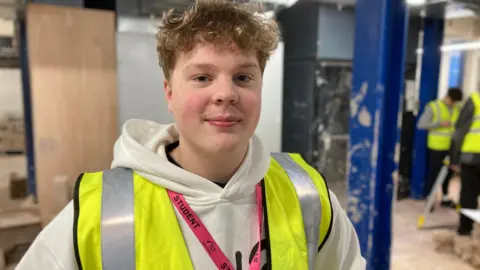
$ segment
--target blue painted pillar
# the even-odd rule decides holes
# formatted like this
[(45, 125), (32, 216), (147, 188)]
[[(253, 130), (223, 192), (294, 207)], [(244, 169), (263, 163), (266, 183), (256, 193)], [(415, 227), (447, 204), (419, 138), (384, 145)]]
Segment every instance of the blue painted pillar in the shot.
[(354, 226), (359, 237), (362, 254), (367, 259), (367, 269), (389, 269), (390, 259), (392, 206), (393, 194), (393, 181), (392, 177), (397, 167), (394, 157), (395, 149), (398, 139), (398, 118), (400, 106), (400, 98), (403, 94), (404, 86), (404, 71), (406, 52), (406, 42), (408, 31), (408, 12), (404, 1), (364, 0), (358, 0), (356, 6), (356, 22), (353, 73), (353, 87), (351, 95), (349, 167), (348, 192), (349, 197), (347, 212)]
[[(423, 112), (425, 106), (431, 101), (437, 98), (438, 92), (438, 85), (441, 60), (441, 55), (440, 46), (443, 42), (444, 22), (442, 18), (424, 18), (424, 29), (423, 52), (420, 82), (419, 107), (420, 108), (417, 120)], [(423, 199), (423, 188), (425, 180), (427, 176), (428, 168), (427, 132), (425, 131), (416, 129), (414, 139), (413, 158), (411, 182), (411, 196), (415, 199)]]

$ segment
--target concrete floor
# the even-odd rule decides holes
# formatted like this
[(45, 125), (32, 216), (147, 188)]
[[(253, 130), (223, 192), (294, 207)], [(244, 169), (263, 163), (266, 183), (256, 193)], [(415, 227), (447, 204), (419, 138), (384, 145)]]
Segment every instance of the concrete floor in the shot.
[(439, 253), (434, 250), (431, 234), (433, 228), (448, 228), (455, 229), (457, 223), (458, 215), (454, 210), (437, 208), (435, 212), (427, 218), (424, 229), (418, 230), (416, 226), (418, 215), (422, 212), (424, 203), (422, 201), (404, 200), (397, 203), (395, 207), (392, 250), (391, 254), (392, 270), (449, 270), (453, 269), (460, 270), (473, 270), (474, 268), (463, 262), (453, 254), (449, 254)]
[[(395, 203), (393, 221), (393, 240), (391, 254), (391, 270), (449, 270), (453, 269), (460, 270), (473, 270), (474, 268), (463, 262), (453, 254), (445, 254), (439, 253), (434, 250), (431, 234), (433, 229), (440, 228), (450, 229), (454, 230), (457, 224), (458, 214), (452, 209), (446, 209), (438, 207), (431, 215), (427, 217), (425, 224), (425, 228), (421, 230), (417, 229), (417, 221), (419, 214), (423, 212), (424, 201), (404, 200)], [(329, 183), (329, 188), (334, 191), (342, 205), (345, 206), (347, 199), (345, 195), (346, 185), (341, 182)], [(458, 200), (459, 188), (459, 179), (452, 179), (450, 187), (450, 195), (453, 199)]]

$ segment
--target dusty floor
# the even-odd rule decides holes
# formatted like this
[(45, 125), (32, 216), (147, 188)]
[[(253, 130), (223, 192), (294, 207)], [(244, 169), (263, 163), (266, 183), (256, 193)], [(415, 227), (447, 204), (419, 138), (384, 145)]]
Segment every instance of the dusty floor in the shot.
[[(452, 209), (445, 209), (437, 207), (435, 212), (428, 216), (425, 224), (425, 228), (421, 230), (417, 229), (417, 221), (419, 214), (423, 212), (424, 201), (403, 200), (397, 202), (394, 207), (394, 216), (393, 239), (391, 255), (391, 270), (473, 270), (474, 268), (463, 262), (452, 254), (442, 254), (434, 251), (431, 235), (433, 229), (438, 228), (455, 229), (458, 217), (457, 213)], [(328, 187), (336, 193), (342, 205), (346, 204), (346, 196), (343, 195), (346, 188), (344, 183), (330, 183)], [(459, 183), (458, 179), (454, 179), (451, 183), (450, 188), (450, 196), (454, 199), (458, 199)]]
[(453, 254), (442, 254), (434, 251), (431, 236), (432, 228), (440, 227), (455, 229), (458, 216), (454, 210), (439, 209), (429, 216), (425, 224), (425, 228), (421, 230), (417, 229), (416, 225), (418, 214), (422, 212), (423, 208), (423, 201), (404, 200), (397, 203), (394, 216), (393, 239), (393, 243), (391, 255), (391, 270), (449, 270), (453, 269), (460, 270), (470, 270), (474, 268), (464, 263)]

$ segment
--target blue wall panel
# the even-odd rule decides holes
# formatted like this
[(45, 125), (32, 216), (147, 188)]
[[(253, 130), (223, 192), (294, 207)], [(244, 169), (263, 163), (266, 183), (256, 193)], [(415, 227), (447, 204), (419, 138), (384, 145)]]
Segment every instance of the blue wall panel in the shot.
[(450, 60), (449, 73), (448, 84), (449, 88), (454, 87), (462, 87), (463, 79), (464, 54), (464, 52), (459, 51), (455, 51), (450, 53)]

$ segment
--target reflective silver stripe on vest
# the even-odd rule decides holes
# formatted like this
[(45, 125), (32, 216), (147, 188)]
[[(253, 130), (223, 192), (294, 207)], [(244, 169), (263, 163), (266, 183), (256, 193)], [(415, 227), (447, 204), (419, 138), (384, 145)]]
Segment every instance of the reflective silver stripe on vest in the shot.
[(314, 269), (314, 260), (318, 250), (321, 218), (322, 212), (320, 197), (313, 181), (305, 170), (299, 165), (286, 153), (272, 153), (272, 157), (283, 167), (294, 186), (300, 203), (304, 225), (306, 236), (308, 252), (308, 257), (309, 269)]
[(134, 270), (136, 266), (135, 253), (135, 239), (134, 216), (134, 198), (133, 175), (131, 170), (123, 168), (117, 168), (103, 172), (102, 193), (101, 226), (101, 246), (103, 270)]
[(443, 136), (449, 137), (452, 136), (453, 132), (449, 131), (430, 131), (429, 135), (430, 133), (430, 135)]

